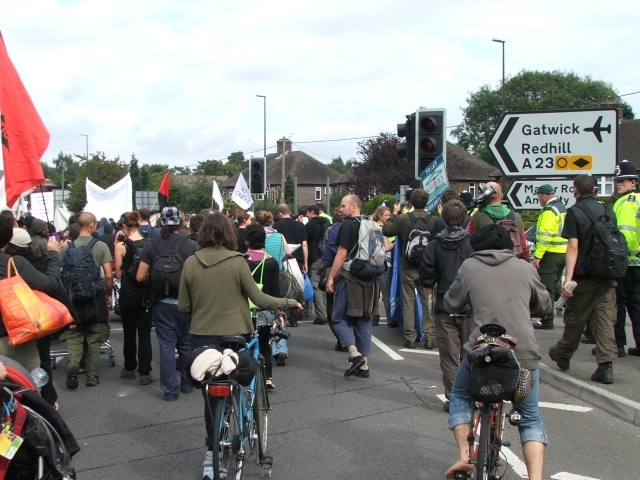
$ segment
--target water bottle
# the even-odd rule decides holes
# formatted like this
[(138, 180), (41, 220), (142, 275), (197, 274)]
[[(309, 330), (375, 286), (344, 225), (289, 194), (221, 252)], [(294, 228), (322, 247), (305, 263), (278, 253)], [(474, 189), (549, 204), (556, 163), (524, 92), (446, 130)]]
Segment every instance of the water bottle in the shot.
[[(555, 309), (557, 314), (560, 315), (568, 298), (562, 297), (560, 298), (559, 298), (555, 305)], [(574, 281), (572, 281), (567, 285), (567, 289), (571, 292), (573, 292), (578, 284)]]
[(40, 388), (47, 384), (49, 380), (49, 375), (43, 368), (39, 367), (31, 371), (30, 374), (37, 388)]

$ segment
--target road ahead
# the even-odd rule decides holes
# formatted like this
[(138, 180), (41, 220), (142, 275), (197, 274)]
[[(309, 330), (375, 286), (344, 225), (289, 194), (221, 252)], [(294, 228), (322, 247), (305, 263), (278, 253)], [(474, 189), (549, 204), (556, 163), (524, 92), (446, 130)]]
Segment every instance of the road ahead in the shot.
[[(272, 477), (280, 480), (365, 478), (370, 479), (440, 479), (455, 458), (456, 449), (442, 406), (443, 390), (437, 355), (429, 354), (423, 349), (403, 351), (400, 331), (381, 325), (374, 328), (374, 335), (388, 350), (375, 346), (370, 362), (370, 379), (343, 378), (347, 355), (333, 351), (335, 341), (328, 327), (301, 321), (299, 328), (291, 329), (290, 360), (286, 367), (273, 367), (276, 390), (270, 393), (271, 402), (269, 452), (274, 458)], [(80, 479), (200, 479), (204, 450), (203, 400), (198, 390), (182, 396), (174, 403), (163, 402), (158, 383), (143, 387), (136, 382), (120, 379), (122, 339), (121, 325), (114, 321), (111, 337), (117, 356), (116, 368), (110, 367), (105, 355), (101, 361), (101, 384), (88, 389), (82, 382), (77, 391), (66, 391), (64, 369), (58, 368), (54, 373), (61, 411), (83, 448), (73, 461)], [(640, 471), (640, 429), (542, 383), (541, 390), (542, 412), (550, 442), (546, 455), (545, 478), (564, 480), (584, 480), (637, 479)], [(504, 437), (513, 444), (507, 454), (510, 465), (505, 479), (527, 478), (516, 428), (508, 427)], [(264, 472), (251, 463), (242, 478), (261, 478)], [(154, 360), (154, 376), (159, 371)]]

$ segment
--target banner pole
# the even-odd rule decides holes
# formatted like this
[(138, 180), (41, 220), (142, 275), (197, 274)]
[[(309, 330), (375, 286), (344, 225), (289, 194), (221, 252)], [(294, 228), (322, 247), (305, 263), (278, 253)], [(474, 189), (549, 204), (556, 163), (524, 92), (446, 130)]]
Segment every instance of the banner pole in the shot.
[(40, 183), (41, 193), (43, 203), (43, 207), (44, 207), (47, 224), (51, 221), (49, 221), (48, 213), (47, 209), (46, 202), (44, 195), (42, 183)]

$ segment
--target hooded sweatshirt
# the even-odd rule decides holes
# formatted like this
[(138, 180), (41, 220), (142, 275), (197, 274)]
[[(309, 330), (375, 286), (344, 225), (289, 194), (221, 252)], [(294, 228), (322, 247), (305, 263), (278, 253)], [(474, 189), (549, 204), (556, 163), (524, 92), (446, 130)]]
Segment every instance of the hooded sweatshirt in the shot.
[(206, 247), (197, 252), (185, 261), (181, 278), (178, 300), (178, 309), (183, 313), (191, 316), (191, 324), (190, 333), (195, 335), (214, 336), (254, 333), (255, 329), (253, 325), (249, 308), (248, 297), (260, 308), (271, 310), (280, 310), (297, 307), (297, 301), (269, 296), (259, 290), (253, 278), (245, 257), (238, 252), (231, 251), (223, 247)]
[(519, 342), (515, 349), (516, 357), (528, 369), (537, 369), (541, 358), (530, 319), (532, 314), (542, 317), (552, 310), (552, 302), (534, 267), (528, 263), (519, 260), (511, 250), (485, 250), (473, 253), (461, 266), (457, 277), (444, 297), (444, 307), (448, 313), (460, 313), (467, 304), (471, 304), (473, 325), (471, 336), (464, 346), (467, 352), (471, 351), (475, 340), (480, 334), (480, 327), (488, 323), (496, 323), (504, 327), (509, 335), (517, 338)]
[[(494, 204), (483, 207), (478, 213), (474, 214), (467, 228), (470, 235), (472, 235), (487, 225), (495, 223), (507, 217), (512, 212), (509, 208), (501, 204)], [(530, 249), (526, 241), (526, 237), (522, 217), (514, 211), (513, 216), (513, 220), (517, 229), (520, 231), (520, 239), (519, 243), (522, 247), (522, 259), (528, 262), (530, 257)]]
[(448, 227), (437, 235), (433, 241), (429, 242), (425, 249), (420, 263), (419, 276), (421, 287), (432, 288), (437, 282), (435, 312), (445, 312), (444, 303), (444, 296), (455, 279), (462, 264), (474, 251), (470, 244), (470, 237), (467, 231), (459, 227)]

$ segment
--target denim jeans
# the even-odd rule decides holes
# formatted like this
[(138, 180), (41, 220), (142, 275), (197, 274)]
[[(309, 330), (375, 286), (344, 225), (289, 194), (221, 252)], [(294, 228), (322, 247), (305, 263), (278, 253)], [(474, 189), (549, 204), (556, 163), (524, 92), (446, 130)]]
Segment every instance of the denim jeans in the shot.
[[(540, 442), (547, 446), (547, 437), (538, 407), (539, 387), (539, 370), (535, 369), (531, 371), (533, 382), (532, 390), (526, 398), (518, 403), (512, 405), (522, 416), (521, 422), (518, 428), (522, 444), (532, 441)], [(467, 392), (467, 385), (470, 372), (466, 369), (468, 362), (466, 356), (462, 361), (455, 377), (451, 391), (449, 410), (449, 427), (452, 431), (456, 425), (471, 423), (472, 399)]]

